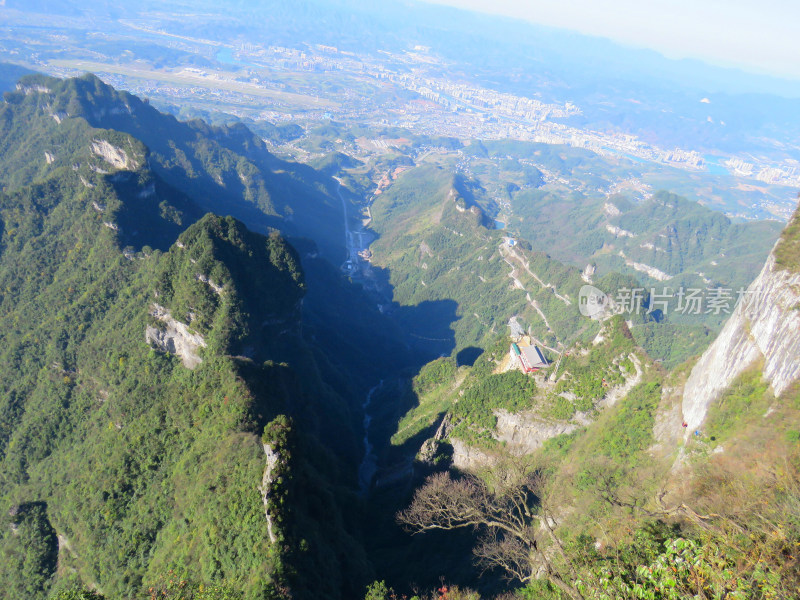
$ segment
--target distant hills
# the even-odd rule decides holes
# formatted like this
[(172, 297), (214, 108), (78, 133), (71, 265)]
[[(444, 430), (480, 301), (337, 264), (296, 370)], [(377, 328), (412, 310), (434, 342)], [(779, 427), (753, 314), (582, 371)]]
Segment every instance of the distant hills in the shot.
[(437, 167), (425, 166), (405, 171), (388, 190), (376, 198), (371, 207), (374, 229), (380, 236), (371, 247), (374, 254), (373, 264), (388, 269), (395, 300), (401, 305), (420, 305), (454, 300), (456, 308), (452, 324), (415, 315), (415, 320), (405, 324), (419, 338), (453, 338), (453, 346), (459, 351), (470, 346), (484, 347), (496, 336), (506, 334), (508, 319), (515, 315), (545, 344), (556, 348), (579, 332), (577, 297), (582, 282), (579, 269), (566, 267), (540, 252), (533, 252), (525, 242), (510, 247), (502, 230), (498, 230), (476, 203), (465, 179)]
[[(371, 206), (372, 227), (380, 236), (372, 245), (373, 264), (388, 269), (395, 299), (402, 305), (414, 305), (424, 301), (452, 299), (456, 301), (455, 344), (458, 349), (471, 345), (486, 346), (487, 340), (505, 330), (506, 321), (515, 314), (540, 342), (560, 353), (562, 345), (594, 330), (579, 319), (577, 305), (580, 287), (590, 282), (613, 297), (620, 288), (642, 288), (644, 304), (652, 289), (661, 294), (677, 294), (680, 288), (726, 288), (733, 297), (753, 279), (782, 228), (777, 222), (732, 223), (727, 217), (673, 194), (659, 192), (638, 204), (621, 195), (605, 199), (554, 193), (531, 186), (511, 191), (512, 215), (505, 230), (497, 230), (484, 213), (488, 192), (473, 180), (428, 165), (406, 170)], [(679, 313), (647, 315), (631, 315), (637, 325), (631, 329), (650, 354), (672, 366), (705, 347), (728, 313), (685, 316)], [(430, 320), (421, 319), (428, 331), (439, 331)], [(447, 330), (426, 337), (448, 339)], [(457, 202), (475, 212), (458, 211)], [(514, 161), (500, 167), (514, 170)]]
[[(790, 331), (797, 321), (797, 215), (781, 235), (775, 222), (739, 223), (666, 191), (638, 200), (620, 193), (598, 196), (588, 152), (522, 147), (538, 160), (512, 154), (510, 145), (418, 137), (413, 151), (360, 160), (343, 152), (320, 153), (308, 166), (279, 159), (245, 125), (212, 126), (200, 120), (182, 122), (90, 75), (64, 80), (29, 73), (5, 96), (0, 111), (0, 588), (0, 598), (46, 600), (158, 597), (237, 600), (362, 598), (387, 600), (407, 591), (476, 586), (484, 597), (540, 598), (653, 596), (680, 583), (683, 596), (735, 592), (747, 598), (786, 597), (798, 580), (792, 550), (800, 541), (792, 510), (797, 504), (797, 349)], [(591, 318), (581, 314), (581, 289), (590, 282), (601, 290), (644, 288), (643, 307), (650, 308), (649, 288), (663, 285), (748, 286), (758, 271), (755, 305), (738, 306), (719, 339), (708, 348), (727, 315), (703, 313), (690, 321), (660, 310)], [(346, 213), (349, 228), (371, 239), (367, 261), (343, 274)], [(532, 375), (519, 370), (510, 342), (538, 346), (550, 363)], [(411, 506), (400, 521), (416, 530), (461, 527), (464, 515), (475, 531), (409, 536), (396, 515)], [(302, 142), (322, 149), (344, 129), (331, 123)], [(595, 192), (583, 194), (566, 177), (573, 167), (584, 170)], [(424, 164), (415, 151), (435, 142), (453, 150)], [(481, 572), (472, 566), (472, 547), (493, 569)], [(266, 134), (293, 136), (290, 128), (263, 128)]]
[(633, 203), (623, 196), (604, 199), (572, 198), (531, 189), (516, 196), (514, 206), (518, 219), (513, 222), (521, 235), (539, 247), (548, 248), (554, 257), (573, 264), (595, 264), (599, 273), (615, 271), (633, 274), (645, 280), (683, 280), (706, 278), (701, 283), (722, 283), (733, 288), (748, 284), (784, 226), (776, 221), (764, 221), (736, 224), (723, 215), (679, 196), (661, 191), (641, 203)]

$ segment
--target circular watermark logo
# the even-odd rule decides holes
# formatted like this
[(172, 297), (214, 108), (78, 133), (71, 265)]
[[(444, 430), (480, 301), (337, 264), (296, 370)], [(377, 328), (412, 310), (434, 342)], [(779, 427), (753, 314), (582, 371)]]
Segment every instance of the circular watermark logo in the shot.
[(607, 294), (595, 287), (590, 285), (583, 285), (579, 291), (578, 304), (580, 313), (584, 316), (592, 318), (598, 318), (604, 315), (610, 304), (610, 300)]

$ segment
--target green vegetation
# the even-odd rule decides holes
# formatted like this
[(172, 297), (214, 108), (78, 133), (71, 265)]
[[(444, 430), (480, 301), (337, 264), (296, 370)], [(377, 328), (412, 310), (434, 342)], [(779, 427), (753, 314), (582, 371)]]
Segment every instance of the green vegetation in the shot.
[(104, 600), (103, 596), (91, 590), (74, 588), (72, 589), (62, 591), (53, 596), (55, 600)]
[[(499, 571), (519, 579), (525, 587), (509, 592), (519, 598), (590, 598), (789, 597), (797, 591), (797, 439), (794, 396), (777, 406), (780, 425), (764, 420), (774, 401), (758, 370), (747, 371), (712, 409), (703, 438), (693, 442), (686, 503), (671, 506), (651, 497), (668, 476), (653, 433), (662, 394), (662, 371), (637, 348), (637, 341), (669, 367), (700, 351), (717, 322), (696, 325), (638, 317), (598, 323), (578, 316), (580, 273), (521, 240), (511, 247), (489, 219), (502, 199), (514, 202), (516, 234), (529, 216), (534, 245), (598, 263), (602, 289), (635, 285), (618, 252), (681, 275), (702, 267), (710, 278), (731, 285), (750, 271), (774, 226), (736, 225), (678, 197), (661, 193), (640, 205), (613, 197), (618, 216), (577, 191), (565, 199), (554, 188), (538, 189), (553, 172), (585, 173), (585, 183), (600, 188), (591, 152), (508, 142), (473, 143), (463, 151), (482, 160), (458, 174), (432, 165), (409, 168), (373, 202), (375, 291), (393, 285), (392, 302), (370, 295), (316, 255), (341, 256), (341, 191), (347, 201), (380, 170), (412, 165), (403, 151), (363, 163), (337, 151), (332, 136), (351, 146), (374, 131), (330, 122), (303, 135), (293, 126), (265, 127), (271, 139), (327, 152), (309, 168), (280, 161), (244, 126), (180, 122), (90, 76), (64, 81), (37, 75), (26, 78), (0, 109), (0, 515), (0, 597), (63, 600), (141, 598), (228, 600), (360, 597), (377, 566), (393, 562), (391, 586), (412, 561), (428, 577), (435, 568), (459, 573), (472, 533), (453, 544), (431, 536), (408, 541), (386, 523), (386, 507), (409, 501), (418, 475), (443, 470), (453, 449), (446, 439), (422, 447), (440, 422), (445, 435), (487, 449), (500, 461), (478, 476), (434, 476), (467, 505), (516, 522), (500, 532), (494, 519), (466, 521), (477, 528), (492, 590)], [(580, 428), (546, 441), (541, 450), (516, 462), (493, 437), (497, 411), (537, 410), (540, 417), (568, 421), (581, 411)], [(512, 315), (554, 359), (566, 347), (557, 384), (498, 367), (508, 356), (507, 324)], [(364, 393), (379, 380), (372, 399), (370, 439), (381, 462), (373, 504), (356, 495)], [(705, 452), (709, 438), (739, 450), (762, 439), (783, 462), (762, 481), (725, 454)], [(385, 129), (399, 147), (461, 149), (461, 141)], [(642, 379), (627, 395), (599, 412), (597, 401), (637, 373)], [(443, 583), (434, 597), (477, 600), (479, 593)], [(368, 600), (402, 598), (381, 580), (366, 588)], [(780, 246), (779, 264), (794, 269), (791, 226)], [(317, 238), (290, 245), (274, 228)], [(609, 237), (605, 221), (637, 237)], [(342, 188), (327, 176), (344, 174)], [(751, 463), (774, 464), (770, 454)], [(439, 357), (419, 368), (420, 357)], [(528, 151), (535, 161), (513, 156)], [(733, 265), (730, 281), (719, 279)]]
[[(754, 279), (782, 228), (781, 223), (767, 221), (737, 224), (721, 214), (685, 198), (663, 191), (657, 192), (646, 201), (633, 205), (623, 198), (587, 199), (575, 194), (560, 194), (545, 190), (529, 190), (516, 196), (515, 212), (522, 220), (517, 226), (521, 235), (531, 241), (535, 247), (551, 249), (555, 258), (576, 265), (595, 264), (600, 275), (615, 270), (642, 278), (642, 274), (628, 266), (619, 254), (621, 250), (628, 260), (653, 267), (673, 277), (702, 273), (714, 283), (734, 289), (747, 285)], [(629, 233), (615, 236), (607, 227), (617, 228)]]
[(453, 405), (468, 371), (466, 367), (456, 370), (454, 358), (444, 357), (426, 364), (412, 381), (411, 389), (407, 391), (409, 408), (400, 418), (390, 440), (392, 445), (399, 446), (421, 433), (425, 428), (433, 426)]
[[(139, 596), (144, 600), (242, 600), (242, 595), (227, 585), (212, 585), (196, 584), (177, 576), (174, 572), (170, 572), (154, 585), (148, 588), (146, 595)], [(92, 590), (72, 587), (61, 591), (51, 596), (52, 600), (106, 600), (104, 596)]]
[[(650, 493), (649, 475), (647, 471), (650, 461), (647, 450), (653, 442), (654, 413), (661, 396), (661, 385), (659, 381), (647, 381), (634, 387), (629, 394), (601, 416), (595, 425), (560, 442), (554, 442), (557, 456), (563, 456), (563, 465), (574, 465), (564, 470), (565, 490), (574, 489), (571, 493), (580, 498), (585, 512), (578, 521), (580, 527), (591, 527), (591, 519), (608, 515), (608, 499), (618, 494), (623, 495), (634, 489), (637, 498)], [(548, 456), (543, 453), (553, 446), (545, 446), (541, 456)], [(631, 481), (630, 477), (636, 477), (636, 482)]]
[(563, 357), (560, 368), (562, 373), (554, 390), (557, 395), (567, 391), (576, 398), (571, 402), (560, 396), (554, 397), (553, 417), (561, 419), (570, 418), (575, 410), (586, 412), (592, 410), (594, 404), (606, 394), (608, 388), (623, 384), (626, 376), (632, 376), (635, 372), (635, 368), (629, 356), (635, 348), (631, 333), (622, 317), (616, 316), (604, 326), (601, 335), (605, 338), (601, 344), (586, 348), (579, 346), (572, 348), (568, 354)]
[[(264, 515), (252, 487), (265, 462), (250, 430), (254, 398), (238, 376), (235, 364), (220, 352), (228, 346), (217, 336), (198, 372), (188, 371), (176, 358), (156, 352), (143, 342), (155, 280), (175, 292), (158, 299), (180, 316), (170, 299), (186, 297), (188, 287), (201, 283), (167, 268), (182, 250), (128, 261), (121, 253), (113, 231), (103, 226), (83, 197), (66, 195), (68, 182), (55, 180), (2, 199), (2, 220), (16, 224), (5, 232), (0, 274), (5, 292), (0, 308), (3, 325), (3, 360), (15, 369), (3, 371), (4, 393), (0, 401), (3, 453), (0, 469), (4, 504), (46, 498), (48, 521), (73, 549), (60, 557), (86, 581), (98, 582), (105, 592), (117, 596), (137, 589), (170, 566), (180, 566), (202, 581), (228, 577), (251, 597), (270, 581), (256, 574), (272, 571), (276, 558), (263, 529)], [(213, 292), (207, 288), (192, 292), (199, 323), (214, 323)], [(224, 311), (216, 324), (222, 329), (241, 329), (241, 320)], [(213, 220), (205, 219), (191, 229), (214, 237)], [(223, 527), (228, 545), (213, 543)], [(194, 267), (186, 256), (177, 262)]]
[[(356, 537), (353, 464), (361, 452), (350, 400), (360, 396), (362, 379), (347, 376), (357, 359), (339, 358), (337, 367), (326, 357), (341, 331), (325, 333), (315, 345), (305, 339), (299, 306), (307, 290), (299, 255), (280, 235), (256, 235), (234, 218), (208, 215), (186, 194), (193, 186), (164, 168), (155, 150), (123, 132), (91, 128), (87, 120), (118, 118), (133, 131), (173, 122), (173, 134), (186, 133), (186, 127), (90, 77), (64, 82), (35, 76), (25, 84), (50, 86), (51, 92), (13, 92), (0, 110), (4, 193), (0, 194), (0, 361), (0, 510), (4, 515), (0, 546), (3, 598), (93, 597), (80, 586), (90, 586), (109, 598), (145, 597), (151, 588), (159, 598), (267, 598), (293, 593), (300, 598), (336, 598), (358, 590), (369, 567)], [(282, 454), (269, 509), (282, 543), (271, 543), (260, 487), (267, 462), (260, 436), (263, 431)], [(146, 343), (145, 332), (150, 327), (169, 340), (176, 328), (203, 337), (195, 346), (200, 363), (190, 370), (175, 353), (181, 342), (174, 339), (159, 347)], [(190, 146), (202, 147), (206, 132), (232, 145), (248, 143), (239, 129), (203, 131), (206, 126), (197, 122)], [(93, 143), (106, 143), (129, 158), (115, 167), (91, 149)], [(330, 300), (344, 303), (352, 292), (342, 281), (328, 291)], [(201, 160), (192, 167), (199, 180), (216, 177)], [(289, 416), (298, 431), (282, 442)], [(309, 572), (336, 573), (324, 579), (304, 577)], [(204, 157), (221, 167), (226, 161), (209, 153)], [(378, 311), (369, 306), (363, 313), (374, 322)], [(394, 347), (385, 340), (364, 348)], [(166, 313), (178, 323), (171, 332)], [(143, 119), (123, 111), (128, 106)]]
[[(372, 207), (373, 226), (381, 237), (372, 245), (374, 264), (388, 269), (395, 300), (401, 307), (418, 307), (407, 313), (415, 318), (406, 320), (401, 312), (398, 317), (422, 346), (441, 354), (473, 346), (483, 348), (492, 343), (499, 332), (506, 331), (507, 320), (515, 315), (531, 327), (535, 337), (553, 345), (582, 331), (585, 336), (597, 324), (579, 317), (575, 301), (582, 283), (579, 272), (550, 259), (547, 255), (526, 250), (519, 245), (513, 249), (501, 248), (503, 233), (486, 227), (489, 221), (477, 203), (479, 191), (474, 183), (436, 167), (424, 166), (404, 172), (392, 186), (375, 200)], [(527, 291), (516, 288), (510, 276), (511, 270)], [(568, 306), (563, 297), (574, 300)], [(454, 303), (455, 314), (447, 307)]]
[(774, 396), (769, 389), (769, 383), (763, 380), (760, 363), (740, 375), (722, 394), (720, 398), (712, 407), (704, 428), (703, 435), (717, 443), (724, 442), (735, 432), (762, 416), (774, 400)]
[(484, 440), (484, 432), (493, 430), (496, 424), (495, 410), (504, 410), (514, 413), (529, 407), (536, 389), (533, 378), (517, 370), (513, 370), (506, 373), (486, 376), (475, 381), (472, 386), (466, 388), (463, 394), (452, 409), (453, 419), (457, 422), (452, 436), (469, 441), (477, 434)]
[(542, 449), (542, 454), (555, 461), (562, 459), (568, 454), (573, 444), (583, 432), (582, 430), (578, 430), (568, 434), (563, 434), (549, 439), (544, 442)]
[(58, 553), (58, 544), (56, 533), (48, 519), (47, 507), (43, 502), (15, 505), (4, 515), (0, 540), (0, 577), (4, 583), (4, 594), (9, 598), (30, 598), (41, 597), (48, 589), (50, 580), (56, 569)]
[[(687, 520), (669, 524), (662, 521), (643, 521), (628, 542), (598, 551), (588, 537), (570, 547), (580, 576), (578, 586), (585, 598), (595, 599), (618, 598), (647, 598), (657, 600), (681, 600), (698, 597), (758, 599), (794, 597), (800, 588), (793, 558), (783, 555), (800, 539), (797, 520), (785, 513), (774, 510), (796, 501), (797, 486), (779, 492), (769, 488), (765, 489), (766, 508), (759, 508), (750, 513), (737, 514), (729, 507), (703, 527), (698, 527)], [(558, 598), (558, 595), (544, 595), (543, 598)]]
[(340, 152), (333, 152), (309, 163), (318, 171), (328, 174), (335, 175), (345, 169), (351, 169), (360, 165), (360, 161)]
[(796, 272), (800, 270), (800, 211), (796, 211), (789, 223), (781, 235), (780, 240), (775, 249), (776, 265), (781, 268)]
[[(282, 548), (269, 543), (262, 503), (257, 491), (266, 461), (254, 430), (273, 414), (311, 401), (312, 389), (321, 402), (320, 415), (343, 411), (342, 400), (326, 388), (312, 368), (300, 383), (286, 366), (230, 358), (244, 351), (262, 360), (292, 358), (303, 343), (296, 335), (274, 339), (276, 331), (298, 330), (296, 306), (304, 291), (297, 255), (281, 238), (254, 235), (233, 219), (207, 216), (188, 229), (170, 251), (125, 259), (112, 231), (99, 222), (82, 195), (67, 196), (68, 181), (57, 179), (3, 198), (1, 217), (13, 226), (6, 229), (0, 265), (2, 288), (3, 360), (14, 368), (2, 371), (4, 391), (0, 403), (3, 454), (0, 469), (4, 505), (47, 499), (47, 520), (73, 550), (59, 556), (85, 582), (96, 582), (112, 598), (133, 593), (150, 585), (159, 574), (173, 568), (200, 582), (226, 580), (248, 598), (260, 597), (293, 579)], [(147, 315), (155, 301), (163, 305), (178, 319), (206, 337), (202, 366), (191, 372), (175, 357), (157, 352), (143, 341), (146, 326), (164, 327)], [(20, 564), (47, 564), (47, 536), (25, 544)], [(323, 493), (329, 485), (307, 460), (299, 466), (299, 490), (309, 485)], [(50, 576), (43, 567), (44, 583), (17, 567), (7, 580), (47, 592)], [(333, 548), (328, 541), (298, 558), (312, 563)], [(297, 517), (285, 527), (304, 536), (303, 503), (298, 503)], [(17, 553), (18, 536), (4, 536), (3, 552)], [(346, 540), (334, 524), (320, 536)], [(198, 272), (224, 289), (219, 294), (197, 276)], [(337, 460), (318, 448), (311, 454), (326, 462)], [(39, 536), (45, 526), (27, 527), (23, 530)], [(249, 387), (248, 380), (266, 382)]]
[(654, 419), (653, 415), (661, 396), (661, 385), (657, 382), (647, 382), (634, 387), (622, 402), (619, 409), (615, 413), (602, 432), (590, 446), (598, 455), (605, 456), (620, 464), (625, 464), (640, 457), (642, 452), (653, 442), (652, 431)]
[(713, 333), (707, 326), (701, 325), (648, 322), (633, 328), (632, 332), (637, 343), (651, 356), (659, 359), (665, 369), (672, 369), (692, 357), (700, 355), (705, 348), (713, 341)]
[(467, 366), (456, 367), (453, 357), (444, 357), (426, 364), (417, 376), (413, 378), (406, 405), (410, 405), (401, 417), (390, 441), (395, 446), (402, 445), (439, 421), (444, 414), (450, 413), (454, 427), (453, 436), (485, 446), (492, 446), (496, 443), (491, 434), (497, 421), (492, 411), (499, 409), (515, 412), (532, 407), (532, 400), (537, 390), (533, 378), (516, 370), (498, 374), (493, 373), (499, 362), (506, 358), (508, 353), (508, 337), (498, 335), (486, 351), (482, 352), (471, 367)]
[[(262, 233), (278, 228), (290, 235), (302, 235), (314, 238), (324, 253), (337, 261), (343, 254), (342, 204), (335, 192), (337, 184), (310, 167), (282, 161), (267, 151), (265, 142), (241, 124), (213, 126), (199, 120), (182, 122), (157, 110), (135, 96), (114, 89), (92, 75), (63, 80), (31, 74), (20, 81), (24, 89), (6, 94), (6, 102), (0, 109), (0, 183), (11, 190), (63, 167), (78, 166), (80, 173), (111, 170), (109, 163), (93, 149), (93, 140), (107, 140), (114, 148), (124, 151), (130, 162), (141, 166), (146, 156), (149, 167), (168, 186), (190, 197), (199, 209), (196, 218), (208, 211), (236, 217), (247, 222), (251, 228)], [(25, 93), (25, 89), (48, 90)], [(24, 129), (17, 125), (26, 122)]]
[(413, 388), (415, 393), (422, 395), (443, 384), (451, 382), (455, 376), (457, 369), (456, 361), (450, 357), (443, 357), (427, 363), (421, 370), (419, 374), (413, 379)]
[(438, 421), (444, 413), (449, 413), (453, 427), (451, 435), (467, 443), (493, 449), (498, 445), (492, 434), (496, 425), (495, 410), (505, 410), (513, 413), (533, 409), (543, 418), (569, 422), (578, 410), (593, 415), (595, 404), (612, 388), (635, 376), (637, 369), (631, 357), (635, 351), (635, 346), (625, 321), (620, 317), (615, 317), (603, 327), (604, 340), (600, 345), (574, 346), (563, 358), (559, 367), (559, 382), (552, 391), (537, 390), (534, 378), (515, 369), (498, 375), (494, 372), (501, 362), (508, 359), (508, 336), (497, 336), (489, 348), (477, 359), (472, 367), (461, 367), (456, 371), (452, 358), (442, 358), (427, 364), (413, 380), (411, 407), (403, 416), (391, 440), (393, 445), (400, 445)]
[[(267, 238), (250, 232), (242, 224), (231, 217), (221, 218), (210, 214), (182, 233), (174, 250), (166, 255), (157, 279), (161, 283), (154, 292), (160, 302), (172, 308), (181, 321), (190, 322), (195, 330), (208, 335), (209, 346), (223, 353), (236, 355), (250, 353), (286, 324), (286, 315), (293, 315), (305, 291), (299, 258), (293, 248), (275, 233)], [(254, 269), (259, 273), (257, 277), (251, 276)]]

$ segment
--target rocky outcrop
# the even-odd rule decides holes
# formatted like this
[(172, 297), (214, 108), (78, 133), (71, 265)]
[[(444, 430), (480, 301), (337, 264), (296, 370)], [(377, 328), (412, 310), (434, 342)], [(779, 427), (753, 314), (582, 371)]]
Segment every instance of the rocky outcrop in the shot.
[[(542, 419), (532, 412), (512, 413), (503, 410), (499, 410), (494, 413), (497, 418), (496, 429), (493, 435), (496, 439), (504, 444), (503, 453), (509, 453), (516, 456), (520, 456), (531, 453), (541, 448), (545, 441), (551, 438), (570, 433), (580, 428), (580, 424), (564, 422), (553, 422)], [(463, 471), (472, 472), (496, 463), (500, 456), (470, 445), (457, 438), (449, 437), (453, 452), (452, 457), (453, 467)], [(427, 449), (423, 445), (423, 451)]]
[(197, 280), (207, 285), (218, 295), (222, 295), (224, 290), (223, 286), (221, 286), (212, 281), (209, 277), (203, 274), (197, 274), (196, 277)]
[[(544, 418), (535, 411), (528, 410), (517, 413), (512, 413), (502, 409), (492, 411), (497, 421), (491, 436), (503, 445), (502, 453), (520, 456), (532, 453), (540, 449), (547, 440), (561, 435), (568, 434), (591, 424), (594, 420), (594, 414), (577, 412), (571, 421), (555, 421)], [(452, 426), (448, 417), (440, 427), (435, 437), (423, 444), (419, 456), (421, 460), (431, 462), (438, 451), (438, 442), (441, 438), (449, 437), (453, 450), (453, 463), (456, 468), (466, 471), (471, 471), (494, 464), (499, 456), (471, 446), (460, 440), (449, 436)], [(624, 381), (616, 386), (609, 388), (603, 398), (594, 404), (598, 412), (612, 407), (620, 400), (628, 395), (643, 379), (645, 366), (635, 353), (618, 355), (612, 363), (620, 372)], [(627, 370), (620, 364), (626, 359), (632, 361), (633, 371)], [(568, 391), (560, 394), (572, 402), (577, 398)], [(542, 381), (537, 379), (537, 386), (548, 386)]]
[(622, 213), (617, 206), (610, 202), (605, 202), (603, 206), (603, 211), (607, 216), (612, 217), (618, 216)]
[(470, 446), (456, 438), (449, 438), (453, 449), (452, 462), (455, 468), (463, 471), (472, 472), (493, 464), (496, 462), (495, 458), (480, 449)]
[(618, 255), (625, 259), (625, 264), (637, 271), (643, 273), (656, 280), (661, 281), (671, 280), (672, 276), (656, 268), (646, 264), (633, 261), (627, 257), (623, 251), (620, 251)]
[(591, 264), (587, 264), (581, 274), (581, 277), (584, 282), (589, 284), (593, 283), (593, 277), (596, 272), (596, 265)]
[(572, 432), (579, 428), (578, 424), (559, 422), (549, 422), (538, 418), (535, 414), (526, 412), (514, 414), (499, 409), (495, 414), (497, 421), (495, 437), (500, 441), (505, 443), (507, 449), (514, 455), (524, 455), (535, 451), (541, 447), (547, 439)]
[(263, 447), (266, 457), (266, 465), (261, 484), (259, 488), (264, 506), (269, 538), (271, 543), (277, 543), (277, 538), (274, 531), (274, 525), (272, 517), (270, 513), (269, 503), (272, 485), (274, 481), (273, 474), (279, 462), (279, 454), (268, 444), (264, 442)]
[(658, 281), (666, 281), (672, 278), (672, 276), (652, 266), (626, 259), (626, 265), (629, 266), (635, 270), (645, 274)]
[(52, 90), (46, 86), (38, 85), (24, 85), (20, 83), (16, 83), (16, 90), (23, 92), (26, 96), (32, 94), (38, 93), (47, 94), (52, 94)]
[(130, 157), (126, 151), (121, 148), (115, 146), (106, 140), (98, 139), (92, 140), (91, 148), (94, 153), (105, 160), (109, 164), (118, 169), (124, 169), (135, 170), (139, 166), (137, 161)]
[(606, 230), (610, 233), (616, 237), (626, 237), (633, 238), (637, 236), (634, 233), (616, 226), (609, 224), (606, 225)]
[[(630, 375), (621, 370), (621, 372), (625, 381), (622, 385), (616, 386), (610, 389), (607, 393), (597, 404), (597, 409), (605, 409), (613, 406), (621, 399), (627, 396), (630, 391), (641, 382), (643, 373), (641, 362), (634, 352), (627, 356), (633, 364), (635, 372)], [(619, 359), (615, 359), (615, 364), (620, 363)]]
[(448, 412), (443, 418), (433, 438), (427, 439), (422, 445), (417, 455), (419, 461), (424, 463), (433, 464), (440, 447), (441, 442), (449, 436), (453, 428), (451, 421), (451, 416)]
[(198, 333), (190, 331), (187, 325), (176, 320), (167, 309), (157, 304), (152, 304), (150, 314), (165, 325), (165, 330), (152, 326), (146, 326), (145, 337), (147, 342), (160, 350), (180, 357), (184, 366), (190, 369), (196, 368), (202, 361), (198, 353), (199, 350), (207, 345), (202, 335)]
[(800, 273), (776, 268), (774, 255), (770, 255), (760, 274), (743, 295), (718, 337), (702, 356), (693, 369), (685, 385), (682, 403), (683, 420), (687, 425), (687, 436), (700, 427), (712, 402), (744, 371), (758, 361), (763, 360), (763, 376), (771, 385), (776, 396), (781, 394), (800, 377)]

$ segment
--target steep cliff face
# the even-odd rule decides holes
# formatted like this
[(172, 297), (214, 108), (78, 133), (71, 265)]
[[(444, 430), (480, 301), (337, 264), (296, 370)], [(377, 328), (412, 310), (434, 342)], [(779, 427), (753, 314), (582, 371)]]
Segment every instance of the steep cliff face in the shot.
[(179, 356), (184, 366), (190, 369), (194, 369), (202, 363), (202, 359), (199, 355), (199, 350), (207, 345), (202, 335), (191, 331), (187, 325), (176, 320), (167, 309), (155, 303), (151, 305), (150, 315), (165, 324), (165, 329), (161, 329), (148, 325), (145, 331), (145, 338), (147, 342), (162, 351)]
[(688, 436), (703, 423), (710, 405), (739, 375), (755, 362), (763, 359), (763, 376), (771, 385), (777, 397), (800, 377), (800, 272), (777, 263), (776, 256), (791, 240), (784, 234), (759, 275), (743, 296), (719, 336), (703, 355), (692, 371), (685, 385), (682, 403), (682, 410)]
[(577, 430), (580, 426), (574, 423), (566, 422), (549, 422), (539, 417), (533, 412), (514, 414), (504, 410), (500, 410), (495, 413), (497, 418), (496, 437), (512, 454), (519, 455), (529, 454), (539, 449), (548, 439)]
[(503, 410), (499, 410), (494, 412), (498, 420), (494, 437), (503, 444), (502, 450), (488, 451), (472, 446), (457, 438), (450, 438), (453, 450), (452, 459), (454, 468), (464, 471), (473, 472), (494, 464), (508, 453), (515, 456), (520, 456), (534, 452), (540, 448), (548, 439), (577, 430), (580, 426), (574, 423), (550, 422), (539, 417), (534, 412), (528, 411), (516, 414)]

